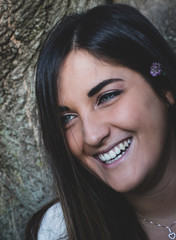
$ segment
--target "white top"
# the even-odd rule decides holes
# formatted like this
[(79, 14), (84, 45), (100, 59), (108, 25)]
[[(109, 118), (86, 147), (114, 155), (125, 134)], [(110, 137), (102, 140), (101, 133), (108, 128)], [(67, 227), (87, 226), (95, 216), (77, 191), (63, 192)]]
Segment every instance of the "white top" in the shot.
[(38, 233), (38, 240), (59, 240), (60, 237), (63, 237), (68, 234), (66, 234), (66, 227), (65, 223), (62, 209), (60, 203), (56, 203), (47, 210), (42, 220)]

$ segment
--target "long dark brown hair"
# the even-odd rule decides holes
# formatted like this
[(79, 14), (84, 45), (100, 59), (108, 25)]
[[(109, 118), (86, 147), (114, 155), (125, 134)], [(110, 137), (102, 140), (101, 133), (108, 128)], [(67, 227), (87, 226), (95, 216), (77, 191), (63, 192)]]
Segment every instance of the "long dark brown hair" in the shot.
[[(59, 191), (60, 201), (64, 214), (67, 230), (67, 238), (71, 240), (88, 240), (92, 239), (103, 240), (124, 240), (135, 239), (146, 240), (147, 237), (139, 223), (138, 219), (129, 203), (122, 194), (114, 191), (104, 183), (93, 173), (77, 159), (71, 154), (66, 141), (60, 118), (60, 114), (58, 110), (58, 82), (60, 70), (63, 62), (68, 54), (74, 49), (83, 49), (87, 51), (95, 57), (104, 61), (111, 62), (125, 66), (138, 72), (146, 79), (159, 97), (164, 101), (167, 102), (165, 94), (168, 89), (176, 100), (176, 59), (171, 49), (163, 38), (149, 21), (134, 8), (126, 5), (118, 4), (110, 4), (96, 7), (86, 12), (72, 15), (65, 18), (53, 28), (44, 43), (38, 60), (37, 71), (36, 91), (43, 139), (45, 147), (49, 155), (49, 159), (57, 187)], [(29, 226), (26, 239), (36, 239), (39, 223), (43, 214), (43, 212), (37, 220), (33, 216), (33, 227)], [(153, 78), (150, 73), (150, 67), (153, 62), (159, 62), (164, 70), (165, 74)], [(174, 105), (171, 111), (172, 119), (175, 119), (176, 111)]]

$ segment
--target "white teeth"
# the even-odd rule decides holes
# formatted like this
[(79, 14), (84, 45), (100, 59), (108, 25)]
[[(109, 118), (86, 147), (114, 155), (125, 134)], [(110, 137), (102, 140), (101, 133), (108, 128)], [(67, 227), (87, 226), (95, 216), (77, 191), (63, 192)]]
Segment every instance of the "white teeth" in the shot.
[(111, 150), (109, 153), (110, 158), (115, 158), (116, 157), (116, 153), (115, 152)]
[(131, 143), (132, 141), (131, 139), (127, 139), (129, 140), (125, 140), (122, 144), (122, 142), (112, 150), (111, 149), (108, 153), (102, 154), (99, 155), (99, 159), (104, 162), (104, 163), (109, 164), (115, 161), (120, 158), (124, 154)]
[(121, 150), (125, 150), (125, 147), (123, 143), (120, 143), (119, 146)]
[(99, 158), (103, 161), (106, 161), (105, 157), (101, 154), (100, 156), (99, 154)]
[(125, 147), (129, 147), (127, 146), (129, 145), (127, 141), (125, 141), (124, 144)]
[(111, 159), (109, 155), (110, 154), (104, 154), (104, 156), (106, 160), (110, 160)]
[(121, 152), (119, 148), (117, 147), (115, 147), (115, 152), (117, 155)]

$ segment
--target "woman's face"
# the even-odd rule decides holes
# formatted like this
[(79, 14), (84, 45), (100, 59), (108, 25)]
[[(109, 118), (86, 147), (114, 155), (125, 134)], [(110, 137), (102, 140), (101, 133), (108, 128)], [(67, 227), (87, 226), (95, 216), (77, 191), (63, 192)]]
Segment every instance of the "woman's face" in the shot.
[(167, 110), (167, 106), (162, 102), (158, 98), (150, 86), (140, 74), (125, 67), (121, 66), (112, 65), (98, 60), (84, 50), (79, 50), (70, 52), (64, 63), (60, 73), (59, 100), (60, 108), (62, 112), (62, 120), (65, 131), (66, 138), (72, 154), (82, 161), (102, 179), (106, 183), (114, 189), (121, 192), (128, 192), (138, 187), (146, 178), (159, 169), (158, 165), (164, 153), (168, 129)]

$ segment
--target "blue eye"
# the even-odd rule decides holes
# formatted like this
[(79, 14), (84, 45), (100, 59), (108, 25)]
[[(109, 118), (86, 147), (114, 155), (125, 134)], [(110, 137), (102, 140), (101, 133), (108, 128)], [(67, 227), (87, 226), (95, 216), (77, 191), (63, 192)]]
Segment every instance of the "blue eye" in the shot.
[(63, 127), (67, 128), (67, 124), (68, 126), (72, 120), (73, 119), (77, 116), (69, 114), (68, 114), (64, 115), (61, 117), (61, 122)]
[(120, 90), (117, 90), (115, 91), (111, 91), (103, 94), (98, 97), (97, 105), (98, 104), (99, 105), (107, 102), (119, 95), (124, 91)]

